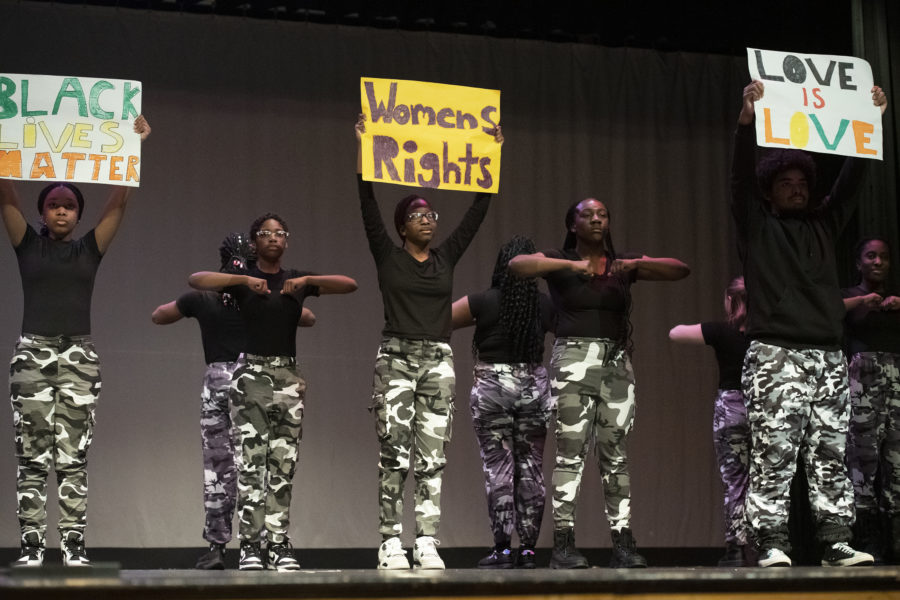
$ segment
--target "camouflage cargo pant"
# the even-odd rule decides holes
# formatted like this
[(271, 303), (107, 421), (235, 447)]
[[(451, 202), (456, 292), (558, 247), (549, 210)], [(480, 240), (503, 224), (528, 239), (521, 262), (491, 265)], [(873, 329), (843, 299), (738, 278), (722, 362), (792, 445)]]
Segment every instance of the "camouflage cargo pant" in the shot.
[(300, 376), (293, 357), (271, 357), (242, 354), (238, 359), (232, 382), (232, 418), (235, 434), (235, 443), (241, 449), (236, 455), (238, 474), (238, 495), (239, 537), (241, 541), (262, 541), (264, 529), (269, 543), (282, 543), (288, 539), (292, 485), (298, 458), (299, 444), (302, 434), (302, 422), (306, 384)]
[(59, 526), (60, 535), (74, 534), (83, 537), (85, 527), (88, 483), (86, 468), (88, 450), (92, 440), (94, 413), (101, 385), (99, 360), (89, 336), (51, 337), (23, 334), (18, 341), (11, 361), (9, 383), (15, 433), (15, 444), (18, 461), (17, 482), (18, 516), (23, 540), (28, 533), (36, 533), (40, 541), (44, 543), (46, 530), (47, 480), (52, 467), (57, 476), (60, 513)]
[(375, 365), (372, 408), (376, 418), (376, 431), (381, 446), (379, 468), (380, 533), (384, 537), (401, 535), (404, 482), (410, 467), (410, 458), (414, 451), (415, 504), (417, 536), (435, 536), (439, 527), (442, 474), (446, 463), (445, 448), (451, 437), (454, 406), (455, 377), (452, 351), (449, 344), (441, 342), (387, 338), (380, 345)]
[(635, 406), (634, 376), (630, 360), (625, 351), (606, 339), (569, 337), (557, 339), (554, 344), (551, 362), (551, 389), (557, 401), (557, 416), (556, 433), (557, 453), (552, 482), (554, 525), (557, 529), (574, 527), (577, 501), (585, 459), (592, 439), (598, 459), (604, 491), (607, 519), (612, 529), (630, 527), (630, 480), (626, 450), (626, 441), (634, 420)]
[(743, 545), (748, 542), (745, 518), (745, 502), (749, 484), (749, 461), (751, 438), (744, 397), (741, 390), (728, 390), (720, 389), (717, 394), (714, 409), (713, 430), (714, 446), (720, 475), (724, 488), (724, 519), (726, 531), (725, 541)]
[(235, 508), (237, 489), (237, 472), (235, 466), (235, 452), (230, 411), (230, 403), (232, 376), (237, 363), (229, 362), (215, 362), (208, 365), (204, 376), (201, 397), (201, 417), (200, 421), (204, 474), (204, 488), (203, 493), (205, 516), (203, 538), (210, 543), (224, 544), (232, 540), (232, 520)]
[[(850, 384), (851, 412), (847, 451), (847, 461), (854, 490), (857, 509), (876, 510), (884, 507), (891, 515), (900, 514), (900, 354), (876, 352), (866, 352), (854, 354), (849, 368)], [(880, 489), (882, 498), (877, 497)]]
[(509, 547), (514, 526), (522, 544), (534, 546), (537, 541), (545, 505), (545, 488), (542, 468), (544, 447), (551, 407), (546, 369), (542, 365), (486, 363), (478, 362), (474, 369), (474, 382), (471, 392), (470, 403), (475, 433), (479, 444), (485, 478), (489, 517), (495, 545)]
[(850, 526), (854, 518), (852, 489), (844, 464), (844, 459), (849, 413), (849, 397), (846, 360), (841, 352), (810, 349), (797, 350), (752, 341), (745, 358), (742, 377), (752, 437), (750, 485), (746, 506), (746, 516), (758, 546), (764, 548), (775, 547), (787, 552), (790, 548), (788, 537), (789, 490), (798, 456), (802, 459), (808, 481), (810, 503), (816, 522), (817, 536), (820, 541), (830, 543), (851, 540)]

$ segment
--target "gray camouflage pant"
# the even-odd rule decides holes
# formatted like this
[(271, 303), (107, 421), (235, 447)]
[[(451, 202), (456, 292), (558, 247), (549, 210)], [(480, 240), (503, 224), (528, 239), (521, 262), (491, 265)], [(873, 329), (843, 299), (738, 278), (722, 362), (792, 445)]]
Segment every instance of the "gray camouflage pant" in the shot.
[(795, 350), (753, 341), (745, 357), (741, 384), (745, 392), (752, 438), (750, 484), (746, 507), (747, 517), (759, 548), (775, 547), (789, 552), (788, 530), (789, 490), (798, 456), (802, 459), (808, 480), (810, 505), (816, 520), (817, 536), (821, 542), (830, 543), (851, 540), (850, 526), (854, 517), (852, 488), (844, 465), (844, 458), (849, 412), (849, 397), (846, 360), (841, 352), (811, 349)]
[(385, 537), (401, 535), (404, 483), (410, 467), (410, 457), (414, 451), (415, 503), (417, 536), (435, 536), (439, 527), (442, 474), (446, 463), (445, 448), (451, 437), (454, 406), (455, 377), (452, 351), (448, 343), (387, 337), (380, 345), (375, 365), (372, 410), (375, 414), (377, 435), (381, 446), (379, 468), (380, 533)]
[(474, 381), (470, 397), (470, 403), (475, 433), (479, 444), (485, 478), (489, 517), (495, 545), (509, 547), (514, 526), (522, 545), (534, 546), (538, 539), (545, 503), (545, 488), (542, 468), (544, 447), (551, 405), (546, 369), (542, 365), (489, 363), (478, 362), (474, 368)]
[(301, 378), (294, 357), (271, 357), (243, 354), (238, 359), (232, 382), (232, 419), (234, 426), (236, 444), (241, 448), (237, 455), (238, 485), (239, 537), (241, 541), (262, 542), (264, 529), (269, 544), (284, 543), (288, 538), (293, 478), (297, 463), (302, 424), (306, 382)]
[[(853, 355), (849, 370), (851, 411), (847, 450), (847, 461), (854, 489), (856, 508), (863, 510), (877, 510), (883, 507), (892, 515), (900, 514), (900, 354), (881, 352), (866, 352)], [(882, 498), (878, 498), (877, 489), (881, 489)]]
[(713, 430), (714, 446), (719, 470), (724, 489), (724, 519), (726, 531), (725, 541), (743, 545), (748, 542), (745, 518), (745, 502), (749, 484), (749, 462), (751, 438), (744, 397), (741, 390), (729, 390), (719, 389), (717, 395), (714, 408)]
[(51, 467), (57, 474), (60, 515), (58, 527), (61, 537), (83, 536), (86, 523), (87, 489), (87, 453), (92, 440), (95, 408), (101, 385), (99, 360), (89, 336), (53, 337), (22, 334), (17, 343), (11, 360), (9, 381), (18, 464), (17, 480), (18, 517), (23, 540), (28, 533), (37, 534), (40, 543), (44, 543), (46, 530), (47, 481)]
[(551, 388), (557, 402), (556, 442), (558, 447), (553, 475), (553, 504), (555, 529), (574, 527), (577, 501), (585, 459), (592, 439), (600, 468), (608, 521), (612, 529), (630, 528), (630, 480), (626, 450), (626, 442), (634, 420), (635, 408), (634, 377), (631, 362), (623, 348), (616, 348), (610, 339), (570, 337), (555, 339), (551, 362)]
[(203, 538), (210, 543), (224, 544), (232, 540), (232, 524), (237, 492), (237, 472), (235, 466), (235, 451), (230, 410), (231, 383), (236, 362), (215, 362), (208, 365), (204, 376), (201, 397), (201, 417), (200, 421), (204, 474), (204, 486), (203, 493), (205, 516)]

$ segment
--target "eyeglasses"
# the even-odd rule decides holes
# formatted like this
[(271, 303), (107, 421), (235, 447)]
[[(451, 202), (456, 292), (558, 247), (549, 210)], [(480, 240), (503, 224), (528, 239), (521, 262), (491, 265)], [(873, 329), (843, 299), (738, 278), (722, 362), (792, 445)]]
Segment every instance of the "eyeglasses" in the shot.
[(268, 238), (274, 235), (276, 237), (280, 239), (285, 239), (289, 236), (289, 232), (282, 230), (271, 231), (269, 230), (260, 230), (255, 233), (258, 238)]
[(430, 221), (435, 222), (437, 221), (439, 217), (438, 212), (416, 212), (408, 214), (406, 217), (407, 222), (421, 221), (423, 218), (427, 217)]

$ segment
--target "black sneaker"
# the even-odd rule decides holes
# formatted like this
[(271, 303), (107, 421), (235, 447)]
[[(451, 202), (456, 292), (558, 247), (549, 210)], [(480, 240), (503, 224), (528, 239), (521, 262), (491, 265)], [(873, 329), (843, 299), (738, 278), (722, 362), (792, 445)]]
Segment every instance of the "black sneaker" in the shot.
[(554, 545), (551, 556), (550, 567), (554, 569), (575, 569), (588, 568), (589, 564), (587, 560), (575, 547), (574, 534), (574, 528), (554, 529)]
[(27, 567), (37, 568), (42, 566), (44, 557), (45, 548), (37, 533), (31, 532), (24, 537), (21, 542), (21, 556), (9, 565), (14, 568)]
[(490, 554), (480, 560), (476, 566), (480, 569), (510, 569), (515, 567), (515, 560), (509, 547), (501, 548), (495, 547)]
[(855, 550), (847, 543), (839, 542), (831, 545), (826, 548), (821, 562), (822, 566), (870, 566), (874, 564), (874, 558), (869, 554)]
[(91, 563), (86, 554), (83, 536), (76, 533), (68, 532), (62, 541), (61, 548), (64, 566), (69, 567), (89, 567)]
[(266, 569), (283, 572), (300, 570), (300, 566), (294, 555), (292, 545), (286, 539), (283, 543), (277, 544), (269, 543), (267, 549), (267, 554)]
[(620, 531), (613, 530), (611, 534), (613, 545), (610, 567), (615, 568), (647, 568), (647, 560), (636, 551), (636, 544), (631, 531), (629, 528), (624, 528)]
[(240, 549), (239, 570), (255, 571), (264, 569), (264, 565), (260, 546), (260, 542), (251, 542), (246, 540), (241, 542)]
[(210, 543), (209, 550), (198, 558), (195, 568), (202, 570), (221, 570), (225, 569), (224, 556), (226, 549), (224, 544)]
[(516, 557), (516, 567), (524, 569), (532, 569), (536, 568), (536, 563), (534, 547), (532, 546), (523, 546), (519, 548)]

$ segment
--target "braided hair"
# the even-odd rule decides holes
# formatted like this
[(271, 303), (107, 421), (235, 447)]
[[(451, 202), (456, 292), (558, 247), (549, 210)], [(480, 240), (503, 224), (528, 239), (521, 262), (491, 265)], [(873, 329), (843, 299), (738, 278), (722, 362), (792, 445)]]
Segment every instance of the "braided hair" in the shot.
[[(249, 240), (244, 234), (232, 231), (222, 242), (219, 249), (221, 262), (220, 272), (232, 274), (247, 274), (255, 264), (256, 260), (254, 249)], [(230, 294), (222, 293), (222, 301), (226, 307), (237, 307), (236, 303)]]
[[(543, 331), (541, 325), (540, 300), (537, 282), (534, 278), (519, 278), (508, 269), (509, 261), (516, 256), (524, 254), (532, 254), (536, 252), (535, 245), (529, 238), (517, 235), (500, 248), (492, 276), (491, 287), (501, 290), (500, 321), (502, 329), (512, 352), (512, 362), (521, 363), (540, 363), (543, 358)], [(477, 350), (473, 342), (473, 353), (477, 356)]]
[[(631, 319), (631, 314), (633, 306), (630, 288), (626, 281), (627, 274), (622, 273), (614, 275), (610, 275), (619, 285), (625, 300), (624, 318), (621, 322), (620, 328), (611, 355), (615, 355), (619, 349), (624, 349), (628, 356), (632, 355), (634, 348), (632, 336), (633, 326)], [(573, 203), (568, 209), (565, 216), (565, 225), (567, 233), (563, 243), (563, 252), (575, 252), (577, 245), (577, 237), (573, 230), (579, 206), (584, 200)], [(603, 248), (608, 261), (616, 260), (617, 255), (610, 232), (608, 228), (603, 238)], [(610, 224), (612, 220), (611, 211), (604, 203)]]

